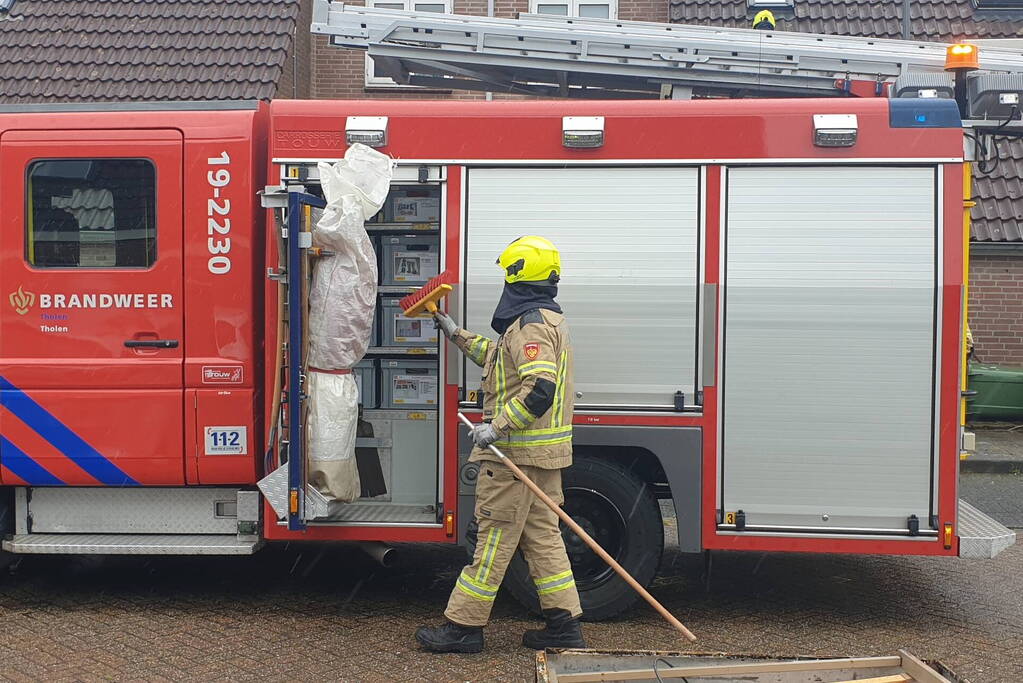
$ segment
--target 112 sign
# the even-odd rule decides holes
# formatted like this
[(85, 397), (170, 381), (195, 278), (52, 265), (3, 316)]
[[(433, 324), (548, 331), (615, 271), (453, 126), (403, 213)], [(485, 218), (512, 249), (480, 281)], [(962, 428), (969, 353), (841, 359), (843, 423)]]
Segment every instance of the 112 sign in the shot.
[(205, 430), (205, 455), (247, 455), (247, 426), (219, 426), (211, 427), (207, 426)]

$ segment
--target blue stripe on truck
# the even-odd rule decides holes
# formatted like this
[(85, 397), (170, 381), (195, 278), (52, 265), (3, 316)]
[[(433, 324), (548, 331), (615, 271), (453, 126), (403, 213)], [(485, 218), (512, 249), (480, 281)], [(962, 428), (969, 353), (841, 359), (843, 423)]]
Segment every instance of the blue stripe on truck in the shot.
[(0, 462), (9, 470), (29, 485), (38, 486), (63, 486), (65, 483), (42, 467), (6, 438), (0, 435)]
[(47, 441), (86, 472), (107, 486), (137, 486), (140, 484), (96, 450), (29, 396), (9, 382), (6, 378), (0, 377), (0, 405), (6, 408)]

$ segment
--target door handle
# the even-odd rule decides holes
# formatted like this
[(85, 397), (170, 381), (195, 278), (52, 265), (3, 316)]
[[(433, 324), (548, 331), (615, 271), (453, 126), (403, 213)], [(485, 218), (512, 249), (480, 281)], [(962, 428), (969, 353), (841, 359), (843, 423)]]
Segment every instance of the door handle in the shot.
[(176, 348), (180, 345), (178, 340), (164, 339), (154, 339), (144, 340), (133, 339), (124, 341), (124, 346), (128, 348), (141, 348), (145, 347), (156, 348)]

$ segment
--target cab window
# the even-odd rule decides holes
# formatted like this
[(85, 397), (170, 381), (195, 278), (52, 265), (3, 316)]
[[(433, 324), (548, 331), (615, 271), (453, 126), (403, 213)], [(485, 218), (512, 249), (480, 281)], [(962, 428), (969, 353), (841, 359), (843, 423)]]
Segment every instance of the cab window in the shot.
[(27, 188), (26, 257), (29, 263), (39, 268), (144, 268), (152, 266), (156, 257), (156, 175), (153, 163), (145, 159), (76, 159), (35, 160), (28, 168)]

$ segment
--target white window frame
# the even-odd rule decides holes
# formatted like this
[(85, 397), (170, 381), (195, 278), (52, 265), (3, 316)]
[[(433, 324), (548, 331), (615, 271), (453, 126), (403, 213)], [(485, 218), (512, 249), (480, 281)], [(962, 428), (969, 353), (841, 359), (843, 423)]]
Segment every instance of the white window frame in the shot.
[[(579, 10), (580, 6), (591, 5), (607, 5), (609, 9), (609, 19), (616, 20), (618, 17), (618, 0), (530, 0), (529, 5), (529, 12), (535, 14), (539, 14), (539, 5), (544, 4), (562, 4), (568, 6), (568, 17), (580, 17)], [(560, 15), (550, 15), (553, 16), (562, 16)]]
[(789, 8), (794, 6), (794, 0), (747, 0), (747, 6), (750, 8), (762, 9), (777, 8)]
[[(413, 89), (420, 89), (420, 86), (400, 84), (388, 77), (375, 76), (373, 61), (367, 52), (365, 56), (364, 80), (366, 88)], [(403, 11), (414, 11), (415, 6), (421, 4), (443, 4), (445, 13), (453, 13), (452, 0), (366, 0), (366, 6), (371, 7), (385, 5), (392, 5), (399, 4), (403, 5)]]
[(982, 10), (992, 10), (1001, 11), (1006, 10), (1013, 11), (1023, 9), (1023, 1), (1019, 0), (973, 0), (974, 8)]

